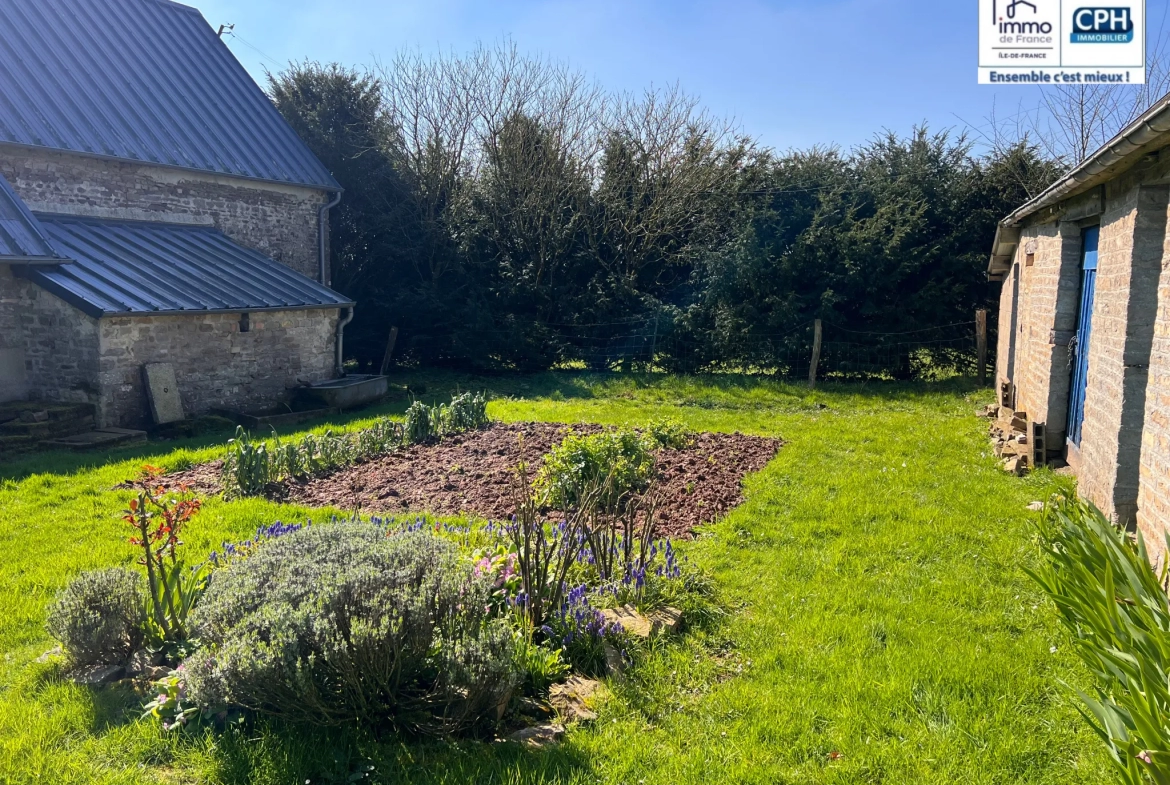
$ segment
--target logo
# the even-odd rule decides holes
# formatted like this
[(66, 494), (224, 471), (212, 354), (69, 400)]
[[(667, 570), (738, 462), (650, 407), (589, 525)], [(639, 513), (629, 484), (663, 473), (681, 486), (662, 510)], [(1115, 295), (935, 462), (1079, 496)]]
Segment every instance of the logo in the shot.
[(1072, 43), (1129, 43), (1134, 40), (1135, 30), (1131, 9), (1127, 7), (1102, 8), (1098, 7), (1082, 7), (1075, 11), (1072, 18), (1073, 28), (1070, 39)]
[[(999, 12), (999, 0), (993, 0), (992, 4), (993, 20), (1000, 35), (1047, 35), (1052, 33), (1053, 25), (1047, 21), (1037, 21), (1033, 18), (1029, 18), (1021, 12), (1030, 12), (1030, 17), (1034, 17), (1038, 12), (1037, 6), (1027, 0), (1002, 0), (1006, 3), (1002, 16)], [(1020, 19), (1016, 20), (1019, 13)]]

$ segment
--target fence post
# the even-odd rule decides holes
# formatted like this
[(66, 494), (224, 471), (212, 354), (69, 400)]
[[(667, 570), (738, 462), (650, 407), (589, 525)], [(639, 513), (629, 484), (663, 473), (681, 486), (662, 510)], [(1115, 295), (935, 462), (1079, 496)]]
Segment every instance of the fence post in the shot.
[(397, 326), (392, 326), (388, 338), (383, 360), (380, 369), (380, 375), (386, 375), (394, 350), (399, 330)]
[(819, 318), (814, 321), (814, 337), (809, 375), (809, 385), (810, 389), (815, 389), (822, 342), (822, 322)]
[(978, 382), (981, 387), (986, 384), (987, 358), (987, 309), (978, 309), (976, 312), (976, 338), (978, 361)]

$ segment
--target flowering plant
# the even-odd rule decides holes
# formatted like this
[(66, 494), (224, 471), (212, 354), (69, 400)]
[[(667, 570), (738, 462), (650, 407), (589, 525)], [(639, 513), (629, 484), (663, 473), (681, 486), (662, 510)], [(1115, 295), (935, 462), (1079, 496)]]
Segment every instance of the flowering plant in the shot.
[(517, 565), (517, 554), (507, 548), (504, 544), (500, 544), (492, 551), (478, 550), (473, 553), (472, 560), (474, 565), (473, 572), (476, 578), (486, 576), (491, 579), (491, 605), (497, 610), (507, 607), (510, 601), (522, 592), (523, 580)]
[(145, 705), (143, 718), (151, 717), (160, 721), (165, 732), (175, 730), (184, 726), (191, 720), (196, 718), (201, 710), (189, 700), (181, 667), (151, 684), (160, 689), (156, 697)]
[(607, 622), (604, 614), (592, 604), (589, 594), (589, 587), (583, 584), (569, 590), (555, 613), (549, 615), (547, 623), (541, 627), (541, 633), (546, 643), (560, 648), (575, 667), (587, 672), (600, 672), (605, 666), (605, 643), (618, 643), (625, 632), (620, 622)]
[(201, 501), (191, 496), (186, 485), (169, 488), (161, 481), (162, 469), (146, 465), (137, 484), (139, 492), (130, 502), (122, 518), (137, 532), (128, 541), (142, 551), (138, 562), (146, 568), (148, 589), (148, 624), (157, 643), (168, 645), (180, 644), (187, 638), (186, 617), (206, 585), (207, 578), (202, 565), (188, 570), (177, 554), (183, 528), (201, 508)]

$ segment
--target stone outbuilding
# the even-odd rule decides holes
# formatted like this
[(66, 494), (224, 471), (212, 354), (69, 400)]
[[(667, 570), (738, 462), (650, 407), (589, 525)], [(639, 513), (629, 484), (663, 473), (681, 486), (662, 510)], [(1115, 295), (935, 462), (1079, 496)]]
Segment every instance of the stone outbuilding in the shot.
[(1153, 553), (1161, 554), (1170, 525), (1170, 239), (1167, 228), (1170, 193), (1170, 100), (1168, 96), (1040, 195), (1005, 218), (998, 229), (988, 271), (993, 280), (1002, 280), (996, 377), (1009, 449), (1022, 442), (1032, 462), (1067, 462), (1078, 478), (1079, 493), (1121, 524), (1141, 529)]
[(197, 10), (166, 0), (6, 0), (0, 6), (0, 401), (31, 400), (92, 404), (98, 426), (140, 426), (150, 421), (142, 366), (159, 362), (172, 364), (185, 410), (195, 415), (220, 406), (242, 409), (273, 404), (295, 386), (330, 379), (340, 372), (342, 331), (354, 304), (328, 287), (328, 210), (340, 196), (341, 187), (282, 117)]

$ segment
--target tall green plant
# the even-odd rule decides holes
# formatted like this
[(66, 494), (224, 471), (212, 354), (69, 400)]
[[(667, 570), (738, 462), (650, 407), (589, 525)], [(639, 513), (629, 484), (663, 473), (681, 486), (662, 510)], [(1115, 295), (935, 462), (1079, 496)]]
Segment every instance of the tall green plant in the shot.
[(186, 486), (170, 487), (160, 482), (161, 470), (151, 466), (145, 466), (136, 497), (131, 500), (123, 518), (136, 532), (129, 542), (141, 550), (140, 564), (144, 565), (147, 576), (147, 622), (155, 643), (162, 646), (177, 646), (188, 638), (187, 618), (195, 603), (206, 587), (206, 575), (202, 565), (189, 570), (177, 554), (184, 527), (201, 508), (201, 501), (191, 496)]
[(1166, 569), (1159, 578), (1150, 565), (1149, 556), (1140, 532), (1135, 540), (1111, 524), (1094, 505), (1064, 499), (1051, 506), (1040, 528), (1046, 555), (1043, 565), (1030, 573), (1055, 603), (1080, 657), (1097, 677), (1096, 698), (1077, 691), (1086, 708), (1080, 711), (1109, 747), (1119, 781), (1128, 785), (1170, 785), (1170, 611), (1165, 590)]

